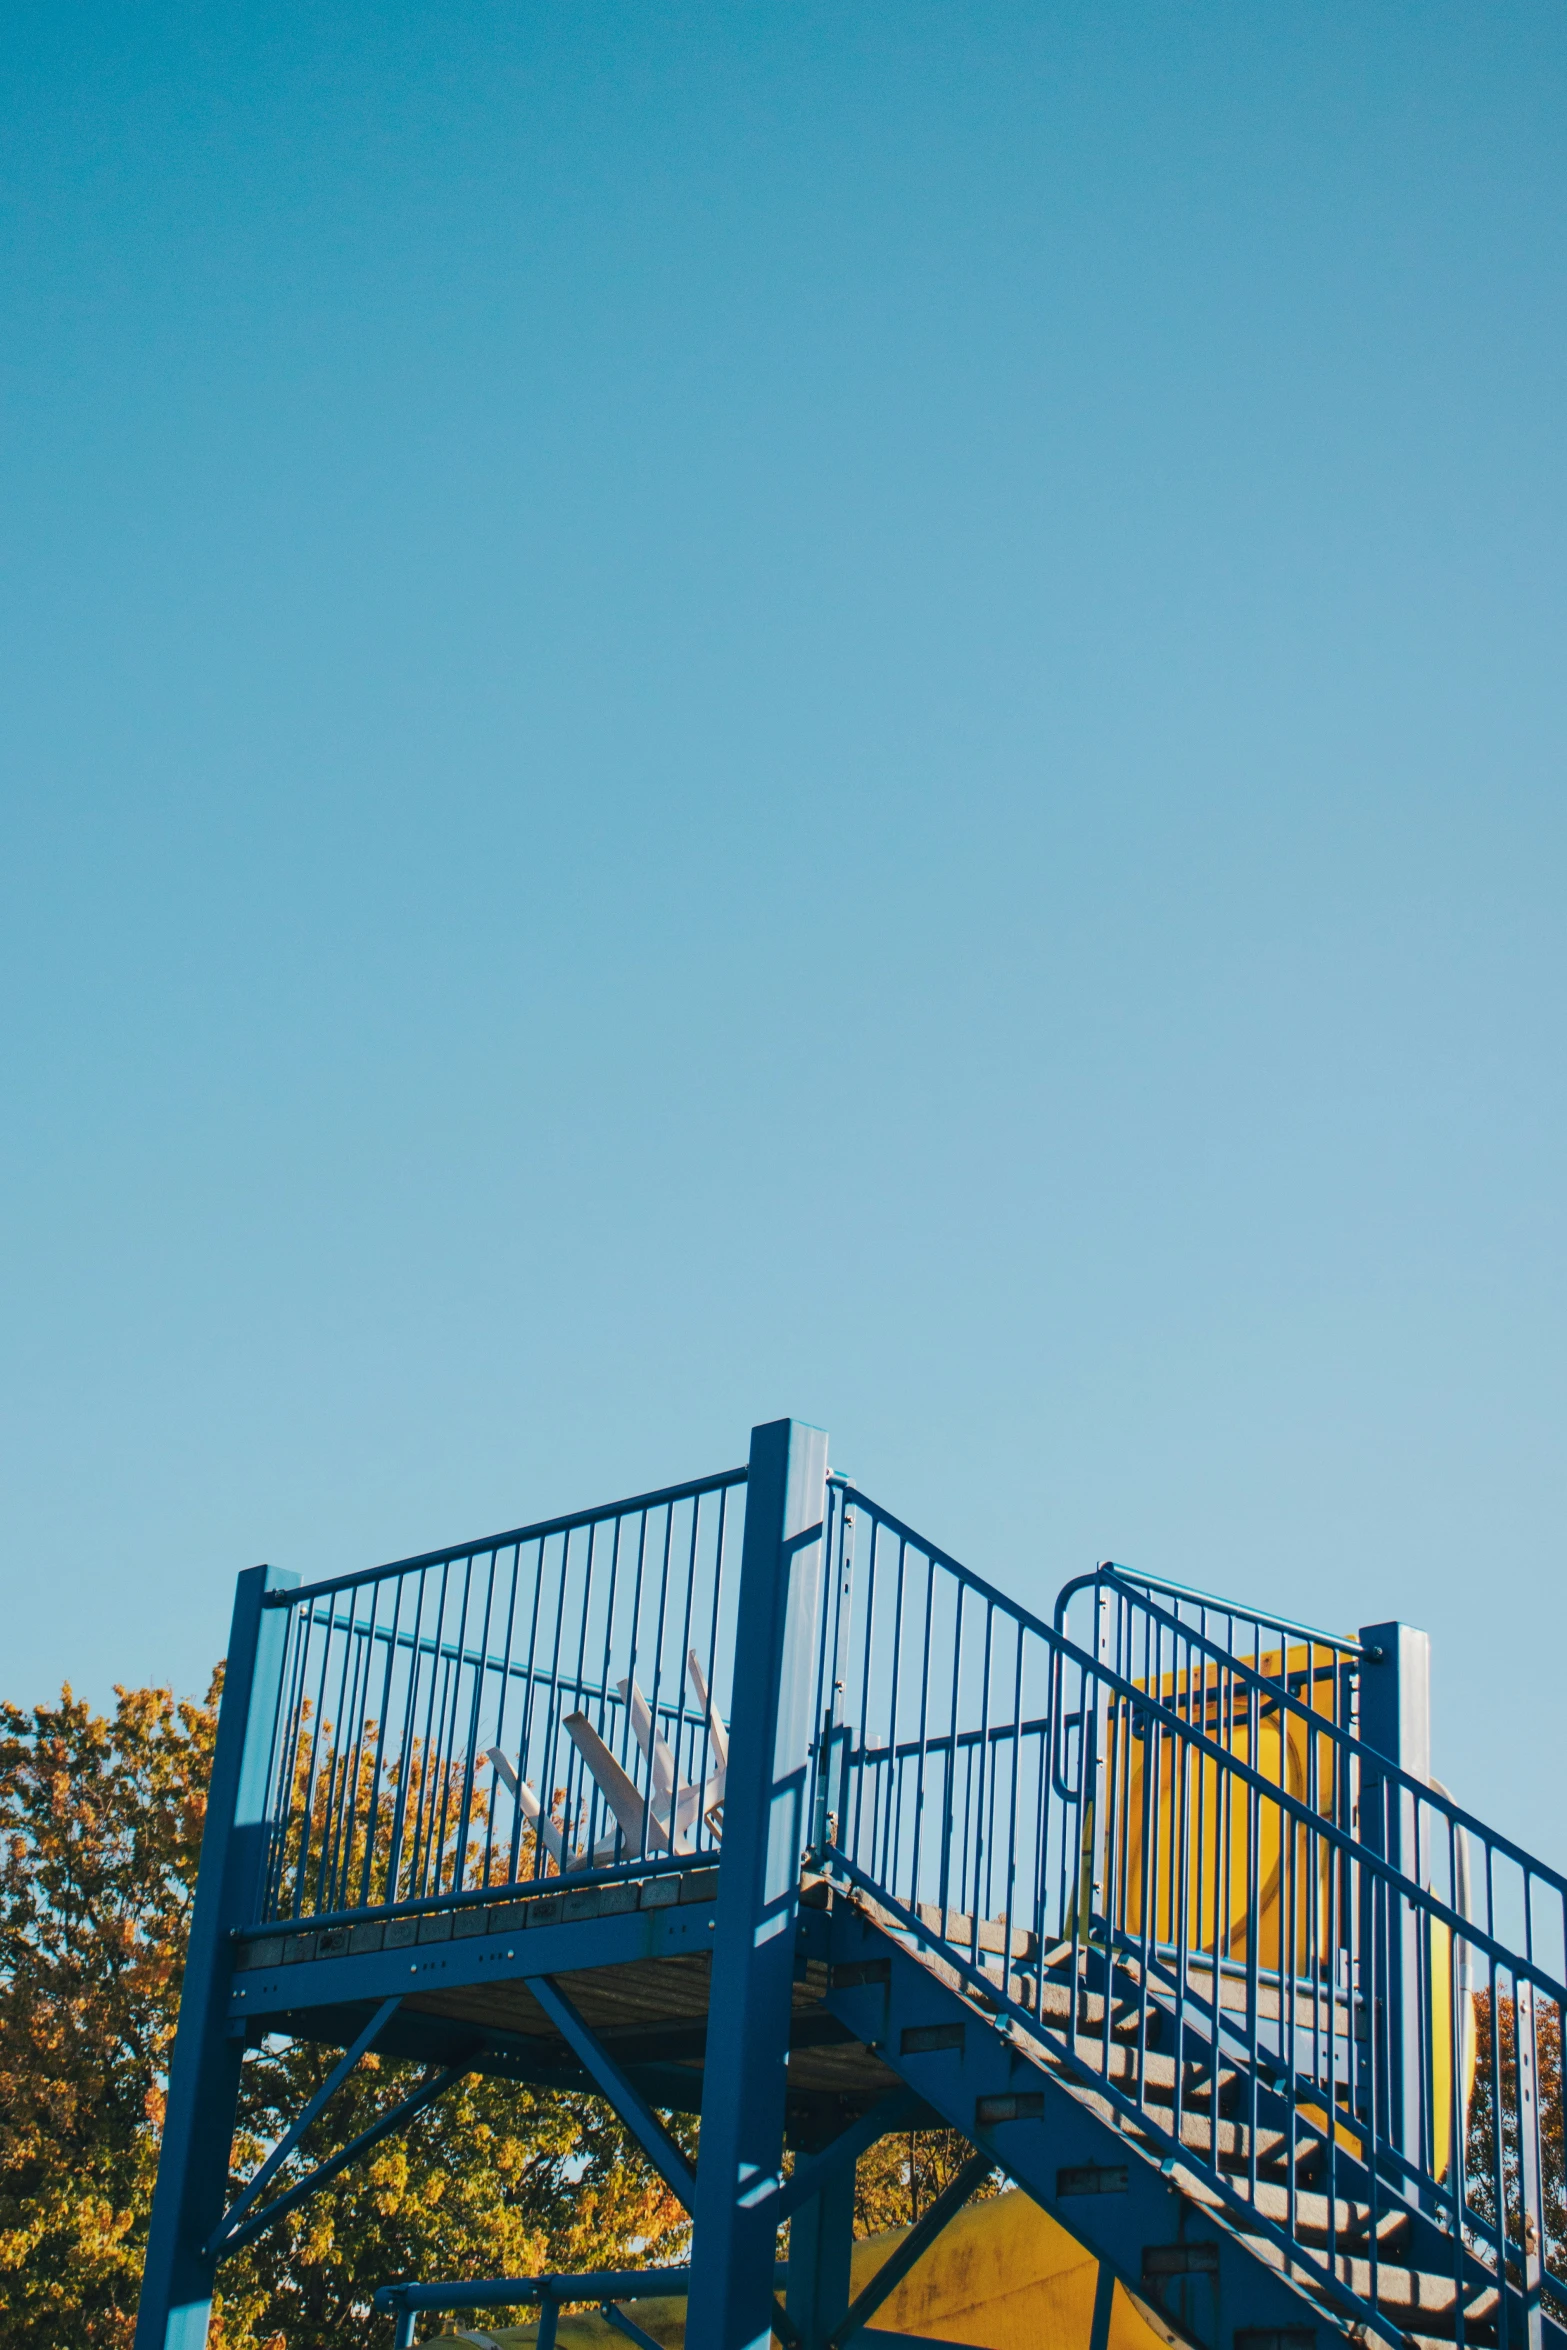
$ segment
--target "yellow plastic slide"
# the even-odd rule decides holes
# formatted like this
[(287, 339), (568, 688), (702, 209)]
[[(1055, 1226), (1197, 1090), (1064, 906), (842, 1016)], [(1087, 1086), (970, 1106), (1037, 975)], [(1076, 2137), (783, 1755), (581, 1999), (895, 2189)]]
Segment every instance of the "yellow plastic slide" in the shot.
[[(963, 2208), (874, 2315), (870, 2328), (976, 2345), (978, 2350), (1037, 2350), (1044, 2341), (1054, 2350), (1088, 2350), (1098, 2265), (1080, 2244), (1023, 2193), (1013, 2190)], [(666, 2350), (684, 2350), (685, 2300), (660, 2298), (625, 2303), (627, 2313)], [(1112, 2312), (1109, 2350), (1165, 2350), (1170, 2337), (1154, 2330), (1118, 2284)], [(625, 2338), (595, 2313), (561, 2317), (557, 2338), (561, 2350), (624, 2350)], [(437, 2338), (454, 2350), (459, 2342), (504, 2350), (525, 2350), (536, 2341), (536, 2325), (492, 2329), (479, 2325)], [(851, 2283), (856, 2294), (867, 2284), (907, 2231), (893, 2230), (855, 2243)]]
[[(1119, 1930), (1170, 1950), (1183, 1940), (1190, 1961), (1241, 1964), (1250, 1958), (1251, 1870), (1256, 1866), (1257, 1963), (1272, 1977), (1282, 1972), (1313, 1993), (1333, 1969), (1332, 1927), (1343, 1928), (1333, 1901), (1336, 1848), (1277, 1803), (1250, 1792), (1215, 1759), (1165, 1736), (1153, 1743), (1157, 1760), (1147, 1808), (1153, 1830), (1151, 1856), (1144, 1856), (1146, 1736), (1129, 1702), (1110, 1709), (1105, 1798), (1117, 1835), (1119, 1863), (1109, 1905)], [(1336, 1746), (1296, 1712), (1258, 1706), (1250, 1687), (1217, 1660), (1205, 1659), (1161, 1678), (1158, 1697), (1216, 1745), (1326, 1821), (1337, 1816)], [(1466, 2129), (1476, 2064), (1475, 2008), (1466, 1984), (1453, 1984), (1452, 1932), (1435, 1919), (1429, 1926), (1428, 2012), (1429, 2110), (1435, 2176), (1446, 2176), (1454, 2130), (1454, 2050), (1459, 2084), (1458, 2136)], [(1245, 1660), (1270, 1679), (1286, 1677), (1305, 1708), (1331, 1717), (1342, 1652), (1303, 1644)], [(1078, 1897), (1086, 1912), (1095, 1832), (1091, 1816), (1084, 1829), (1084, 1881)], [(1357, 2157), (1363, 2149), (1354, 2130), (1335, 2122), (1339, 2142)], [(1305, 2109), (1325, 2129), (1326, 2113)]]

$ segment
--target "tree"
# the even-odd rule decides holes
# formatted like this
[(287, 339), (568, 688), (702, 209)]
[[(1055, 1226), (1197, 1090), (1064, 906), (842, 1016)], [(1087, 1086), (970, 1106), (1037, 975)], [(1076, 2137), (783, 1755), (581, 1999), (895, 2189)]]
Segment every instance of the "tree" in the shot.
[[(1476, 2062), (1474, 2086), (1469, 2107), (1466, 2152), (1466, 2199), (1469, 2207), (1491, 2231), (1497, 2229), (1499, 2204), (1504, 2216), (1510, 2266), (1515, 2269), (1527, 2233), (1536, 2223), (1536, 2214), (1524, 2212), (1521, 2188), (1516, 1998), (1508, 1992), (1484, 1990), (1475, 1996)], [(1540, 2146), (1540, 2198), (1544, 2228), (1543, 2262), (1548, 2276), (1556, 2283), (1561, 2304), (1567, 2304), (1567, 2165), (1564, 2161), (1564, 2133), (1561, 2011), (1555, 2003), (1536, 1995), (1534, 2006), (1534, 2047)]]
[[(97, 1716), (66, 1689), (58, 1705), (0, 1712), (0, 2350), (127, 2350), (132, 2335), (222, 1676), (202, 1703), (176, 1702), (168, 1690), (119, 1690), (113, 1716)], [(472, 2078), (222, 2268), (214, 2331), (224, 2350), (328, 2350), (361, 2339), (374, 2285), (400, 2275), (613, 2264), (680, 2248), (686, 2215), (599, 2101)], [(235, 2151), (236, 2187), (329, 2069), (333, 2053), (274, 2038), (247, 2059)], [(306, 2137), (299, 2162), (318, 2160), (411, 2086), (412, 2067), (368, 2059)]]
[[(855, 2190), (855, 2235), (865, 2236), (913, 2223), (925, 2212), (975, 2152), (960, 2132), (948, 2129), (898, 2131), (876, 2142), (857, 2162)], [(984, 2199), (1000, 2191), (994, 2174), (975, 2190), (975, 2199)]]

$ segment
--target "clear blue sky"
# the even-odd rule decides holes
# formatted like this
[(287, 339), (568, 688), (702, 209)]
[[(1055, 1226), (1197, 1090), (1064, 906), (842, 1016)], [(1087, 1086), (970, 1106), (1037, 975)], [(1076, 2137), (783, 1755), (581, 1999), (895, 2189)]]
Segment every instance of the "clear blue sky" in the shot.
[(755, 1418), (814, 1418), (867, 1489), (1033, 1605), (1106, 1553), (1342, 1625), (1402, 1614), (1435, 1636), (1438, 1770), (1480, 1809), (1563, 1861), (1564, 719), (1567, 715), (1567, 13), (1550, 5), (929, 5), (106, 7), (12, 12), (0, 128), (0, 644), (5, 1694), (207, 1676), (242, 1565), (338, 1570), (734, 1461)]

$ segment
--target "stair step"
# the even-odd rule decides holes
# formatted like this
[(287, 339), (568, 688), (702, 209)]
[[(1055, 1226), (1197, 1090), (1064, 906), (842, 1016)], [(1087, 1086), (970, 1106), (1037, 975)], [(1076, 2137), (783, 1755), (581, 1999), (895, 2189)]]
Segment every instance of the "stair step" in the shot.
[[(1457, 2315), (1465, 2288), (1451, 2277), (1419, 2271), (1385, 2261), (1377, 2263), (1374, 2292), (1372, 2263), (1364, 2257), (1340, 2254), (1331, 2261), (1331, 2275), (1364, 2302), (1372, 2303), (1407, 2332), (1418, 2331), (1443, 2342), (1455, 2339)], [(1466, 2336), (1494, 2331), (1499, 2296), (1492, 2289), (1464, 2303)], [(1258, 2260), (1280, 2271), (1293, 2267), (1267, 2239), (1242, 2233), (1242, 2240)], [(1313, 2279), (1311, 2269), (1300, 2269), (1301, 2281)]]
[[(1340, 2250), (1353, 2253), (1364, 2249), (1370, 2233), (1371, 2211), (1367, 2203), (1338, 2197), (1330, 2204), (1327, 2195), (1298, 2187), (1294, 2196), (1294, 2231), (1301, 2241), (1324, 2247), (1332, 2239)], [(1247, 2195), (1261, 2216), (1282, 2227), (1290, 2226), (1291, 2198), (1286, 2184), (1260, 2179), (1254, 2197)], [(1384, 2255), (1393, 2242), (1410, 2231), (1409, 2211), (1395, 2208), (1382, 2211), (1377, 2223), (1377, 2238)]]
[[(972, 1953), (975, 1945), (975, 1924), (972, 1915), (949, 1909), (944, 1913), (939, 1905), (920, 1903), (914, 1909), (922, 1925), (948, 1942), (961, 1953)], [(978, 1927), (978, 1948), (982, 1953), (1000, 1955), (1006, 1938), (1005, 1918), (993, 1920), (980, 1920)], [(1015, 1960), (1027, 1960), (1038, 1955), (1038, 1939), (1029, 1929), (1014, 1927), (1011, 1934), (1010, 1955)]]
[[(1471, 2271), (1459, 2277), (1410, 2265), (1415, 2245), (1430, 2259), (1429, 2229), (1399, 2205), (1377, 2210), (1353, 2193), (1330, 2196), (1299, 2181), (1302, 2167), (1325, 2153), (1325, 2140), (1303, 2116), (1295, 2129), (1250, 2124), (1223, 2109), (1244, 2099), (1248, 2074), (1228, 2055), (1214, 2069), (1188, 2055), (1182, 2067), (1179, 2128), (1175, 2111), (1178, 2069), (1174, 2054), (1154, 2046), (1139, 2050), (1140, 2016), (1104, 1996), (1058, 1975), (1016, 1974), (997, 1946), (986, 1954), (987, 1987), (928, 1947), (920, 1950), (904, 1930), (895, 1938), (971, 2010), (997, 2012), (1004, 1977), (1011, 2000), (1030, 2015), (1026, 2025), (1011, 2017), (1010, 2039), (1121, 2138), (1158, 2157), (1174, 2139), (1194, 2160), (1174, 2170), (1181, 2192), (1197, 2207), (1233, 2228), (1248, 2252), (1320, 2308), (1330, 2329), (1354, 2332), (1333, 2300), (1330, 2279), (1365, 2306), (1373, 2305), (1403, 2334), (1410, 2350), (1452, 2350), (1461, 2319), (1467, 2350), (1495, 2350), (1502, 2310), (1496, 2288), (1480, 2286)], [(1238, 2192), (1261, 2219), (1293, 2238), (1293, 2253), (1237, 2221), (1232, 2197)], [(1349, 2182), (1359, 2175), (1359, 2164), (1344, 2158)], [(1214, 2192), (1213, 2172), (1224, 2176), (1226, 2195)], [(1142, 2111), (1129, 2117), (1120, 2102), (1129, 2099)]]

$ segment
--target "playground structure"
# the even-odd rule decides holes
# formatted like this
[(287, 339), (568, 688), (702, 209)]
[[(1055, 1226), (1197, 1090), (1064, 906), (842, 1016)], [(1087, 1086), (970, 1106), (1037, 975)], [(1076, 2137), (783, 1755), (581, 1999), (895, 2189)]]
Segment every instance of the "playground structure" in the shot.
[[(639, 2292), (685, 2293), (692, 2350), (898, 2350), (901, 2289), (985, 2176), (999, 2169), (1096, 2265), (1085, 2350), (1107, 2350), (1125, 2309), (1160, 2340), (1204, 2350), (1325, 2350), (1332, 2338), (1567, 2350), (1560, 2047), (1567, 1881), (1467, 1813), (1431, 1780), (1426, 1637), (1395, 1623), (1336, 1637), (1106, 1564), (1066, 1587), (1049, 1622), (1030, 1614), (829, 1470), (822, 1432), (788, 1420), (754, 1429), (746, 1468), (308, 1588), (269, 1568), (240, 1577), (138, 2330), (138, 2350), (202, 2350), (217, 2266), (469, 2072), (605, 2095), (694, 2221), (688, 2269), (638, 2272)], [(854, 2160), (885, 2132), (943, 2124), (975, 2153), (872, 2276), (851, 2240)], [(243, 2049), (277, 2031), (343, 2050), (326, 2083), (242, 2188), (228, 2174)], [(619, 2331), (642, 2340), (623, 2279), (383, 2281), (398, 2343), (411, 2342), (418, 2309), (536, 2302), (545, 2350), (561, 2300), (603, 2297)], [(422, 2063), (424, 2078), (357, 2139), (301, 2177), (296, 2149), (369, 2050)], [(659, 2117), (701, 2114), (695, 2170)]]

